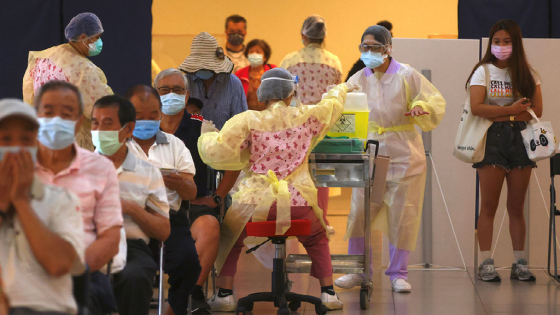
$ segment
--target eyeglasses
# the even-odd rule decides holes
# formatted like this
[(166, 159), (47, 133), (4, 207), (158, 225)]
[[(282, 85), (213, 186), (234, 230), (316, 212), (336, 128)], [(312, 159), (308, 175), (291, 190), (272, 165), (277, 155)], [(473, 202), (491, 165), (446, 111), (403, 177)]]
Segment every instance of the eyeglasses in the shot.
[(164, 95), (169, 93), (172, 92), (176, 94), (185, 94), (186, 90), (185, 88), (179, 87), (175, 87), (171, 88), (167, 87), (162, 87), (157, 89), (160, 95)]
[(384, 53), (387, 49), (385, 45), (375, 44), (374, 45), (360, 44), (359, 47), (360, 52), (369, 52), (380, 53)]

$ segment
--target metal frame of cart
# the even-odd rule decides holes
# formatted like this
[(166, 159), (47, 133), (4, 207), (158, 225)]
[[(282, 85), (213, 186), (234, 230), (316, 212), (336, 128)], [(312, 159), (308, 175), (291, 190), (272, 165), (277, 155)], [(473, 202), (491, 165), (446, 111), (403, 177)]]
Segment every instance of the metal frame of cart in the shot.
[[(331, 255), (334, 273), (361, 273), (366, 274), (360, 290), (360, 307), (364, 310), (368, 308), (372, 292), (371, 272), (369, 267), (371, 263), (371, 223), (370, 202), (372, 193), (377, 192), (379, 196), (376, 201), (381, 201), (385, 185), (389, 157), (378, 156), (379, 142), (374, 140), (368, 140), (364, 154), (328, 153), (311, 153), (309, 160), (309, 170), (316, 187), (343, 187), (364, 188), (365, 192), (364, 196), (364, 213), (365, 227), (364, 232), (365, 242), (364, 255)], [(311, 262), (308, 255), (302, 254), (291, 254), (286, 261), (286, 269), (288, 273), (309, 273), (311, 268)], [(386, 167), (377, 167), (381, 161)], [(376, 150), (371, 149), (373, 144)]]

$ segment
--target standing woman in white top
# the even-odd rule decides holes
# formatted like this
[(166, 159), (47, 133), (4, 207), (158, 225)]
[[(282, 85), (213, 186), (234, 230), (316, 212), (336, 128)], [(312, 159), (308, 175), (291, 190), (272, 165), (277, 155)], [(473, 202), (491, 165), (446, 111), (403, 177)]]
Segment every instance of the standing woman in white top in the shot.
[[(521, 132), (532, 118), (527, 111), (530, 107), (539, 118), (542, 113), (542, 97), (539, 76), (528, 63), (523, 46), (521, 30), (514, 21), (505, 19), (497, 22), (490, 31), (488, 47), (484, 57), (474, 68), (467, 82), (470, 86), (470, 99), (472, 114), (488, 119), (493, 122), (487, 133), (487, 139), (484, 159), (472, 166), (477, 169), (480, 180), (481, 208), (477, 229), (483, 262), (479, 267), (478, 277), (485, 281), (501, 281), (500, 276), (495, 270), (491, 252), (494, 219), (498, 205), (503, 184), (505, 178), (507, 185), (507, 209), (509, 217), (509, 227), (514, 253), (514, 261), (511, 271), (511, 278), (523, 281), (535, 281), (535, 276), (528, 270), (527, 261), (523, 258), (526, 229), (523, 213), (524, 203), (534, 162), (529, 159), (522, 140)], [(486, 72), (490, 76), (489, 85), (486, 88)], [(484, 102), (488, 92), (488, 105)]]

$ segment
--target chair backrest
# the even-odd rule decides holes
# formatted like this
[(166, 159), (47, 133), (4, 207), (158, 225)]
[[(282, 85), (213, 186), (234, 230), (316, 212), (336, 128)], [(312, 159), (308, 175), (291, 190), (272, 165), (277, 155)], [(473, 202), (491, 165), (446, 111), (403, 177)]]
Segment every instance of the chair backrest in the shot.
[(551, 177), (554, 177), (556, 175), (560, 175), (560, 154), (556, 154), (550, 158), (550, 171)]

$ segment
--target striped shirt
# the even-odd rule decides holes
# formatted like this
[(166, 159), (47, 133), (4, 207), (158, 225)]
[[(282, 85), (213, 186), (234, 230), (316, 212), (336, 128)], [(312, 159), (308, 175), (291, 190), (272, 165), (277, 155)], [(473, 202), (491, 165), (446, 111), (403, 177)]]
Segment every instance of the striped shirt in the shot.
[[(157, 168), (148, 162), (138, 158), (129, 150), (123, 164), (117, 169), (120, 191), (120, 195), (122, 199), (132, 201), (144, 208), (148, 207), (164, 217), (169, 218), (169, 207), (166, 190), (161, 173)], [(134, 222), (130, 216), (124, 214), (124, 227), (127, 239), (143, 239), (148, 245), (149, 241), (149, 236)]]
[(215, 79), (210, 86), (208, 92), (206, 92), (203, 81), (194, 74), (187, 74), (185, 75), (188, 80), (189, 91), (191, 97), (200, 99), (204, 103), (201, 113), (204, 118), (211, 121), (215, 124), (216, 128), (221, 129), (226, 122), (228, 120), (235, 115), (248, 110), (246, 98), (242, 83), (234, 74), (222, 73), (216, 75)]

